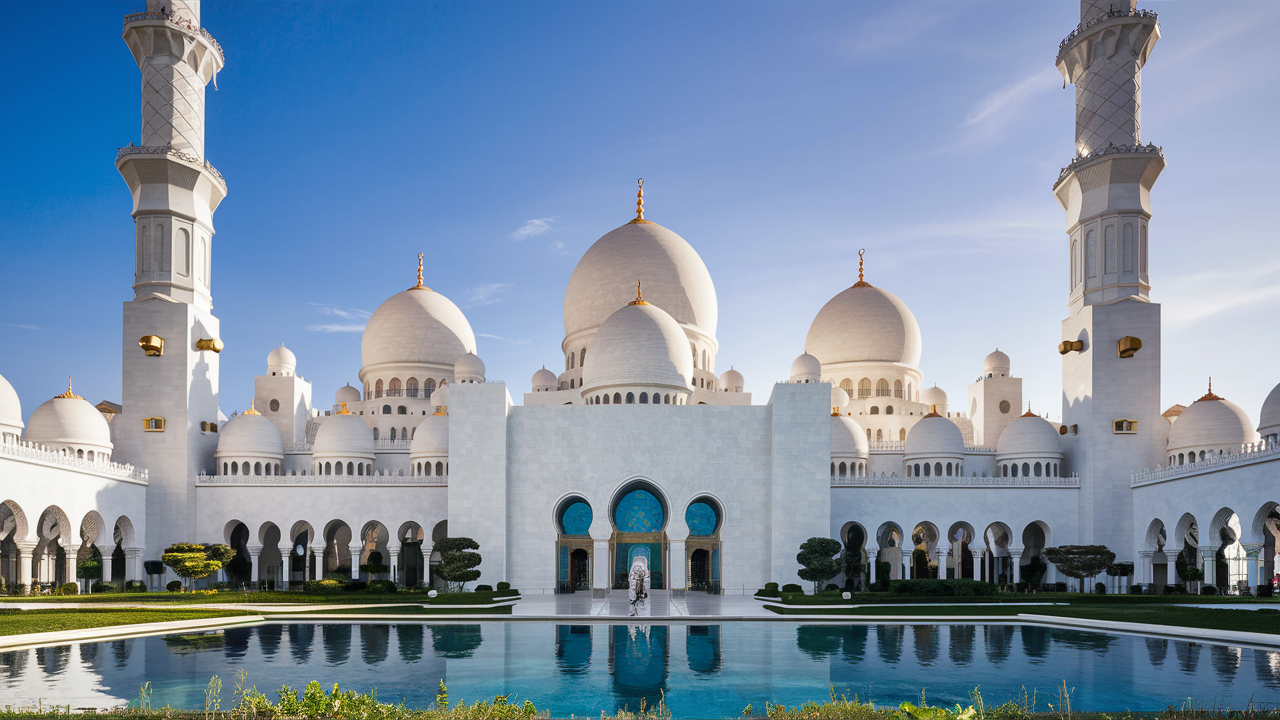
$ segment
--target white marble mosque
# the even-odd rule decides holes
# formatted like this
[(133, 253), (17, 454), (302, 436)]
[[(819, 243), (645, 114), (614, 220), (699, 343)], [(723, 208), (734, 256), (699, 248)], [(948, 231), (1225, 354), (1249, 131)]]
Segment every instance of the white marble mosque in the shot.
[(1136, 567), (1134, 583), (1172, 584), (1178, 553), (1204, 568), (1206, 583), (1232, 588), (1273, 578), (1280, 527), (1280, 389), (1243, 403), (1261, 418), (1210, 391), (1188, 407), (1160, 408), (1161, 316), (1148, 273), (1152, 187), (1165, 165), (1162, 148), (1141, 142), (1140, 74), (1161, 33), (1157, 17), (1129, 3), (1082, 1), (1080, 22), (1058, 49), (1057, 66), (1077, 93), (1076, 146), (1051, 191), (1066, 213), (1067, 312), (1061, 331), (1063, 424), (1026, 412), (1013, 359), (997, 350), (972, 366), (981, 376), (953, 401), (920, 372), (924, 341), (911, 310), (868, 271), (816, 311), (803, 347), (761, 398), (744, 392), (744, 377), (718, 356), (716, 287), (693, 243), (645, 217), (641, 191), (634, 218), (607, 232), (583, 255), (565, 290), (563, 364), (533, 372), (532, 391), (514, 399), (505, 383), (488, 379), (468, 319), (455, 304), (409, 273), (371, 317), (361, 339), (362, 368), (329, 402), (315, 399), (301, 360), (285, 347), (267, 348), (252, 404), (232, 411), (219, 396), (220, 320), (212, 314), (213, 216), (229, 186), (204, 156), (205, 87), (225, 63), (222, 48), (201, 25), (198, 0), (148, 0), (147, 11), (125, 17), (123, 38), (142, 74), (142, 138), (120, 150), (115, 163), (129, 190), (136, 224), (134, 296), (122, 310), (123, 396), (94, 406), (68, 389), (53, 388), (24, 423), (20, 398), (0, 377), (0, 573), (9, 584), (73, 580), (76, 560), (98, 549), (108, 578), (163, 583), (154, 562), (173, 541), (228, 542), (239, 554), (224, 580), (289, 583), (385, 563), (394, 581), (413, 586), (426, 580), (434, 542), (447, 535), (475, 538), (484, 557), (481, 583), (509, 582), (526, 593), (593, 591), (622, 587), (633, 559), (647, 557), (655, 591), (744, 593), (770, 582), (797, 582), (797, 546), (814, 535), (835, 538), (868, 569), (861, 581), (912, 576), (911, 550), (922, 548), (943, 576), (1019, 582), (1047, 545), (1105, 544)]

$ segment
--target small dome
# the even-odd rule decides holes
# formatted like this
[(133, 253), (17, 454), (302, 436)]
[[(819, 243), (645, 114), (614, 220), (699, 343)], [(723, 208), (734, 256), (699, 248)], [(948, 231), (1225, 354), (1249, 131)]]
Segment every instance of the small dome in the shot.
[(21, 431), (24, 426), (22, 415), (20, 399), (12, 386), (4, 377), (0, 375), (0, 429), (7, 429), (16, 433)]
[(590, 346), (592, 360), (583, 369), (583, 385), (587, 391), (607, 386), (623, 385), (676, 387), (687, 391), (693, 374), (693, 365), (687, 337), (677, 322), (667, 313), (655, 305), (639, 300), (621, 308), (608, 317), (595, 333)]
[(865, 432), (858, 423), (848, 416), (832, 416), (831, 421), (831, 455), (851, 455), (861, 458), (868, 457), (869, 447)]
[(811, 382), (815, 383), (821, 381), (821, 364), (817, 358), (805, 352), (793, 361), (791, 368), (791, 382)]
[(997, 442), (997, 456), (1061, 456), (1062, 452), (1059, 433), (1052, 423), (1036, 415), (1023, 415), (1013, 420), (1002, 432)]
[(338, 390), (335, 394), (334, 405), (340, 405), (343, 403), (355, 403), (361, 401), (361, 391), (347, 384)]
[(831, 394), (831, 407), (835, 409), (842, 409), (848, 406), (850, 399), (849, 394), (843, 389), (836, 385), (832, 385)]
[(637, 281), (642, 281), (647, 301), (669, 313), (679, 325), (693, 328), (708, 336), (715, 337), (718, 312), (715, 288), (704, 262), (691, 245), (676, 233), (657, 224), (645, 221), (628, 223), (604, 235), (586, 251), (572, 273), (566, 290), (564, 306), (565, 336), (600, 327), (615, 309), (630, 301), (632, 289)]
[(984, 358), (984, 375), (1007, 376), (1010, 372), (1010, 359), (1008, 355), (1002, 352), (997, 349)]
[(430, 399), (433, 405), (447, 409), (449, 405), (449, 386), (446, 384), (442, 384), (433, 392)]
[[(1262, 406), (1258, 431), (1263, 437), (1280, 433), (1280, 385), (1277, 385), (1268, 395)], [(4, 422), (3, 410), (0, 409), (0, 423)], [(3, 397), (3, 386), (0, 386), (0, 398)], [(3, 407), (4, 400), (0, 399), (0, 408)]]
[(362, 374), (380, 365), (408, 364), (450, 366), (464, 353), (474, 353), (476, 346), (473, 331), (462, 311), (443, 295), (424, 287), (416, 287), (391, 297), (375, 310), (364, 329), (361, 342)]
[(268, 371), (270, 373), (282, 375), (292, 375), (295, 373), (297, 362), (295, 354), (282, 344), (270, 352), (267, 359)]
[(1168, 451), (1172, 453), (1188, 450), (1208, 450), (1232, 453), (1240, 452), (1242, 444), (1256, 441), (1257, 437), (1253, 430), (1251, 421), (1245, 412), (1235, 404), (1215, 395), (1211, 391), (1183, 411), (1174, 422), (1169, 432)]
[(935, 385), (931, 387), (923, 389), (920, 393), (920, 402), (926, 405), (931, 406), (935, 405), (940, 406), (946, 406), (948, 402), (946, 393)]
[(251, 414), (245, 413), (232, 418), (219, 428), (216, 457), (269, 457), (283, 460), (283, 443), (280, 433), (273, 423), (257, 412)]
[(532, 388), (534, 392), (544, 392), (556, 390), (558, 383), (557, 375), (544, 367), (534, 373), (532, 380)]
[(894, 294), (861, 281), (832, 298), (816, 315), (806, 336), (805, 349), (825, 365), (852, 362), (874, 362), (897, 363), (914, 368), (919, 364), (922, 342), (918, 323), (907, 306)]
[(312, 449), (313, 455), (339, 455), (344, 456), (373, 455), (376, 450), (372, 430), (360, 417), (349, 413), (343, 414), (339, 413), (325, 417), (316, 434)]
[(743, 375), (731, 367), (731, 369), (721, 374), (719, 378), (719, 385), (724, 391), (740, 393), (744, 390), (745, 381)]
[(72, 391), (69, 382), (67, 392), (43, 403), (33, 411), (23, 436), (24, 440), (41, 444), (54, 449), (67, 448), (92, 448), (110, 451), (113, 447), (108, 423), (99, 410)]
[(449, 425), (447, 416), (428, 416), (419, 424), (414, 432), (410, 447), (410, 455), (448, 453), (448, 441)]
[(961, 431), (957, 425), (947, 418), (932, 414), (924, 417), (909, 430), (905, 445), (905, 456), (960, 456), (964, 454), (965, 448), (964, 439)]
[(454, 373), (456, 382), (470, 382), (483, 383), (485, 379), (485, 366), (479, 357), (472, 352), (468, 352), (455, 360), (454, 365)]

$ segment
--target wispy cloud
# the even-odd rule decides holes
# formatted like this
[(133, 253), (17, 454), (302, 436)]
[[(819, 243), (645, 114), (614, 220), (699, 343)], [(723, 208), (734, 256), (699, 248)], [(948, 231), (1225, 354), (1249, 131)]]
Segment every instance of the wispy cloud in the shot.
[(951, 146), (952, 151), (967, 151), (990, 146), (1021, 116), (1031, 98), (1058, 88), (1061, 78), (1056, 69), (1047, 68), (998, 88), (973, 104), (968, 114), (959, 127), (961, 135), (959, 141)]
[(38, 326), (28, 324), (3, 324), (4, 327), (10, 327), (27, 330), (39, 330), (42, 329)]
[(325, 323), (319, 323), (310, 325), (306, 328), (311, 331), (330, 333), (349, 332), (362, 332), (371, 313), (360, 309), (338, 306), (333, 306), (311, 303), (321, 314), (334, 316), (349, 322)]
[(854, 56), (890, 55), (902, 52), (913, 52), (915, 48), (914, 40), (934, 27), (953, 17), (957, 10), (943, 3), (910, 4), (904, 3), (890, 6), (888, 10), (861, 22), (843, 41), (844, 50)]
[(555, 217), (546, 217), (548, 218), (531, 219), (524, 222), (522, 226), (510, 234), (511, 238), (516, 241), (522, 241), (528, 238), (544, 234), (552, 229), (551, 225), (555, 221)]
[(550, 246), (552, 249), (559, 250), (563, 250), (565, 247), (565, 243), (559, 240), (553, 240)]
[(490, 334), (482, 333), (474, 333), (479, 337), (497, 340), (515, 345), (523, 345), (531, 342), (533, 338), (517, 339), (512, 339)]
[(473, 286), (464, 292), (463, 299), (464, 305), (471, 307), (490, 305), (503, 301), (498, 295), (512, 285), (506, 283), (490, 283)]
[(1277, 305), (1280, 300), (1280, 261), (1266, 264), (1247, 264), (1227, 270), (1212, 270), (1168, 278), (1162, 283), (1166, 323), (1172, 327), (1185, 327), (1224, 313), (1241, 311), (1253, 313)]

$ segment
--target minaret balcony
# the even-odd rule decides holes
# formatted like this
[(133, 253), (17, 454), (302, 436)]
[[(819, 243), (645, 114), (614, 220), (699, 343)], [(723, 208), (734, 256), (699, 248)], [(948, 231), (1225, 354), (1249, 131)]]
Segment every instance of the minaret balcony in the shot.
[(126, 15), (124, 19), (124, 30), (127, 32), (131, 25), (139, 23), (148, 23), (161, 22), (173, 27), (178, 28), (204, 40), (217, 55), (221, 65), (225, 63), (225, 56), (220, 45), (207, 30), (192, 23), (181, 17), (169, 13), (147, 11)]

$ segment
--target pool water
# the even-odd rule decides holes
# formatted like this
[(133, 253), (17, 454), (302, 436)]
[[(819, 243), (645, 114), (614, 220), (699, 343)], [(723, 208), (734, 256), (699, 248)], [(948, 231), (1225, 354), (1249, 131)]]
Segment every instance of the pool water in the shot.
[(924, 688), (929, 704), (969, 703), (969, 692), (978, 685), (988, 706), (1009, 700), (1026, 690), (1045, 711), (1065, 680), (1075, 710), (1157, 710), (1186, 701), (1213, 707), (1280, 704), (1280, 652), (1230, 646), (1030, 626), (984, 625), (800, 625), (787, 622), (733, 622), (714, 625), (563, 625), (550, 622), (484, 622), (465, 624), (272, 624), (207, 634), (173, 635), (0, 653), (0, 691), (6, 705), (43, 702), (102, 708), (135, 698), (142, 683), (151, 681), (153, 707), (204, 709), (204, 688), (213, 674), (223, 678), (222, 708), (230, 706), (235, 672), (246, 669), (250, 683), (272, 696), (283, 683), (300, 690), (311, 680), (363, 691), (376, 689), (380, 699), (424, 708), (434, 702), (439, 679), (446, 681), (451, 701), (488, 699), (497, 694), (514, 694), (513, 702), (530, 700), (556, 717), (593, 716), (656, 703), (663, 694), (675, 717), (740, 717), (748, 704), (762, 715), (766, 701), (790, 705), (827, 698), (830, 690), (887, 705), (917, 699)]

